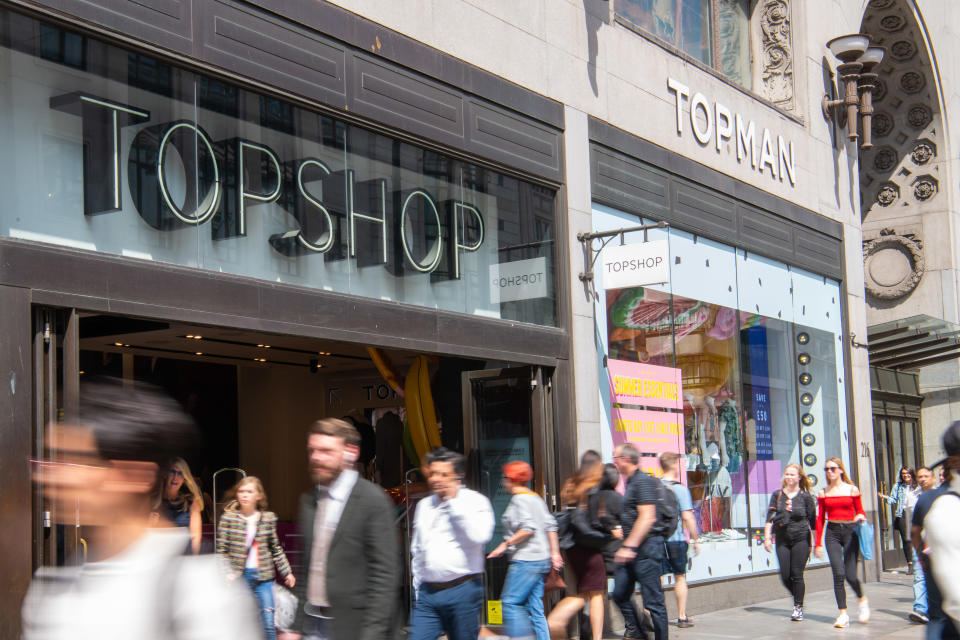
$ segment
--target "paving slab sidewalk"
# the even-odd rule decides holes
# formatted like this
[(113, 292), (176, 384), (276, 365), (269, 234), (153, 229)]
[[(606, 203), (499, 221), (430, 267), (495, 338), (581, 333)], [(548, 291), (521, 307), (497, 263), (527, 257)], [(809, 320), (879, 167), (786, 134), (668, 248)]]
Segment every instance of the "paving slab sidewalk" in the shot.
[(872, 614), (869, 624), (863, 625), (856, 622), (856, 598), (848, 588), (849, 612), (853, 621), (847, 629), (835, 629), (832, 625), (837, 613), (833, 590), (808, 593), (805, 599), (805, 621), (791, 622), (792, 602), (791, 598), (783, 598), (741, 607), (698, 615), (693, 628), (678, 629), (673, 621), (670, 628), (670, 637), (676, 640), (714, 640), (737, 639), (762, 640), (770, 639), (807, 640), (839, 640), (845, 638), (882, 638), (890, 640), (923, 640), (925, 627), (910, 622), (908, 615), (912, 609), (913, 595), (911, 577), (900, 574), (884, 574), (883, 581), (864, 585), (871, 606)]

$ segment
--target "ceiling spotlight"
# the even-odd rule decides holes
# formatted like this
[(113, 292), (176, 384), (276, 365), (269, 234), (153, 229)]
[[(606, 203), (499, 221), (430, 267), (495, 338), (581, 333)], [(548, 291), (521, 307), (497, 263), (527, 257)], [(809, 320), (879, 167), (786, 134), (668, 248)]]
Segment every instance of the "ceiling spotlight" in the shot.
[(198, 340), (202, 339), (202, 335), (195, 335), (194, 334), (193, 339)]
[(808, 392), (804, 392), (800, 398), (800, 402), (804, 405), (808, 406), (812, 404), (814, 399), (813, 395)]
[(811, 487), (816, 486), (818, 481), (817, 475), (809, 474), (807, 477)]
[(804, 426), (809, 426), (813, 425), (815, 420), (813, 415), (810, 413), (806, 413), (801, 417), (801, 421)]
[(800, 365), (808, 365), (812, 360), (811, 356), (807, 353), (800, 353), (798, 356), (798, 361)]
[(187, 339), (192, 339), (194, 338), (193, 334), (189, 334), (184, 337)]
[(121, 347), (123, 346), (123, 343), (121, 342), (116, 342), (115, 341), (114, 346)]
[(802, 332), (797, 335), (797, 340), (798, 344), (802, 345), (806, 345), (810, 340), (809, 334), (805, 332)]
[(203, 355), (203, 352), (198, 352), (200, 351), (194, 353), (198, 356)]
[(125, 344), (122, 346), (126, 347), (130, 347), (130, 344)]
[(800, 383), (805, 386), (809, 385), (813, 381), (812, 375), (806, 372), (800, 374), (798, 379)]
[(817, 461), (817, 458), (814, 454), (810, 453), (804, 456), (804, 461), (805, 465), (812, 467), (816, 465)]
[(812, 433), (808, 433), (803, 435), (802, 441), (805, 446), (813, 446), (816, 442), (816, 437)]
[(81, 370), (77, 373), (80, 375), (84, 375), (85, 373), (85, 371), (83, 370)]

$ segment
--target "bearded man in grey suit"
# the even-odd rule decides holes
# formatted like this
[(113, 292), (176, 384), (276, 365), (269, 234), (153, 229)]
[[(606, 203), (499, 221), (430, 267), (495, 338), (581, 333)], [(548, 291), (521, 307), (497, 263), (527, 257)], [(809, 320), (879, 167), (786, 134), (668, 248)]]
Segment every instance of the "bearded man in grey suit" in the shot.
[(352, 467), (360, 442), (360, 435), (352, 425), (337, 419), (322, 419), (310, 426), (307, 448), (310, 472), (317, 489), (302, 496), (300, 504), (300, 527), (303, 543), (303, 559), (296, 577), (298, 605), (295, 629), (307, 640), (379, 640), (393, 637), (400, 573), (396, 526), (393, 522), (393, 504), (377, 485), (358, 477)]

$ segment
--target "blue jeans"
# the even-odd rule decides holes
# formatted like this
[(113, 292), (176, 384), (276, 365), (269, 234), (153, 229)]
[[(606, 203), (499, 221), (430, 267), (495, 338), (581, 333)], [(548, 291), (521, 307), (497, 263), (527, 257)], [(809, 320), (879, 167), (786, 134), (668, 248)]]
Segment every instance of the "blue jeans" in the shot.
[(925, 576), (922, 564), (920, 562), (914, 549), (911, 549), (914, 569), (913, 582), (914, 600), (913, 607), (914, 611), (925, 615), (928, 613), (927, 590)]
[(549, 558), (544, 560), (534, 561), (511, 561), (501, 594), (503, 613), (507, 634), (510, 638), (530, 638), (534, 637), (538, 640), (550, 640), (542, 601), (545, 576), (552, 566)]
[(276, 635), (274, 613), (274, 603), (272, 587), (273, 580), (260, 581), (258, 575), (257, 569), (246, 568), (243, 574), (244, 580), (253, 592), (258, 605), (263, 627), (267, 640), (276, 640)]
[(484, 601), (483, 585), (481, 577), (477, 578), (450, 588), (437, 590), (426, 584), (420, 585), (418, 596), (412, 612), (408, 634), (408, 640), (435, 640), (445, 632), (450, 640), (477, 640), (480, 626), (480, 618)]
[(646, 539), (638, 550), (636, 557), (630, 562), (616, 565), (613, 598), (623, 614), (625, 625), (625, 638), (642, 638), (646, 635), (641, 629), (638, 615), (632, 599), (636, 583), (639, 583), (644, 608), (650, 612), (654, 628), (655, 640), (668, 640), (668, 627), (667, 612), (660, 578), (665, 552), (664, 538), (659, 535)]

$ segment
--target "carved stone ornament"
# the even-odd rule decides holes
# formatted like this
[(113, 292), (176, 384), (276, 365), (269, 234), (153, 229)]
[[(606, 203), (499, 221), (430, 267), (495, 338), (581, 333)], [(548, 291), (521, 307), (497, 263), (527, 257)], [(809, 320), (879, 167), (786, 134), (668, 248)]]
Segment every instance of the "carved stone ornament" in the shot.
[(921, 242), (912, 234), (898, 235), (891, 229), (884, 229), (879, 237), (864, 243), (864, 270), (866, 291), (872, 297), (883, 300), (894, 300), (906, 296), (916, 288), (924, 274), (924, 256)]
[(893, 118), (888, 114), (884, 112), (878, 112), (874, 114), (872, 121), (872, 131), (875, 137), (882, 137), (888, 135), (892, 130), (894, 125)]
[(907, 114), (907, 119), (910, 125), (915, 128), (920, 129), (928, 125), (932, 119), (932, 113), (930, 108), (926, 105), (922, 104), (911, 106)]
[(916, 53), (916, 48), (914, 44), (907, 40), (900, 40), (891, 45), (890, 50), (890, 54), (895, 60), (902, 61), (910, 60)]
[(879, 190), (877, 196), (877, 201), (880, 206), (887, 207), (894, 203), (899, 198), (899, 189), (895, 183), (885, 183)]
[(880, 21), (880, 28), (885, 31), (890, 32), (895, 32), (904, 28), (906, 21), (902, 16), (893, 14), (882, 17)]
[(911, 158), (915, 164), (920, 165), (926, 164), (931, 159), (935, 156), (935, 151), (933, 145), (927, 141), (920, 141), (914, 148), (911, 153)]
[(776, 105), (789, 110), (794, 108), (794, 86), (790, 6), (788, 0), (761, 0), (760, 14), (762, 79), (762, 94)]
[(900, 85), (904, 92), (911, 94), (919, 92), (925, 85), (925, 78), (921, 73), (914, 71), (910, 71), (903, 74), (900, 79)]
[(889, 7), (893, 4), (894, 0), (871, 0), (870, 7), (874, 9), (885, 9)]
[(914, 183), (914, 195), (917, 200), (924, 201), (928, 200), (938, 193), (938, 181), (934, 178), (930, 176), (923, 176)]
[(891, 146), (883, 146), (876, 149), (873, 164), (875, 169), (882, 172), (888, 171), (895, 166), (898, 160), (897, 152)]
[(886, 83), (881, 79), (879, 78), (874, 81), (875, 85), (873, 96), (875, 103), (883, 100), (887, 93), (887, 88)]

